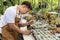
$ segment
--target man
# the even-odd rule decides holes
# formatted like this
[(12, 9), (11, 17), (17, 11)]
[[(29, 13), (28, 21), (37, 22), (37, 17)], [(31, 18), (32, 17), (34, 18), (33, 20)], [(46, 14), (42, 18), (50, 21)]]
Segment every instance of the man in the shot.
[[(23, 31), (19, 29), (18, 24), (20, 19), (20, 16), (19, 16), (20, 14), (25, 14), (31, 10), (32, 10), (32, 6), (31, 6), (30, 2), (27, 1), (25, 1), (21, 5), (18, 5), (18, 6), (13, 6), (6, 9), (5, 13), (4, 14), (2, 19), (3, 19), (2, 25), (3, 24), (3, 27), (2, 27), (2, 40), (18, 40), (18, 36), (17, 35), (18, 35), (18, 32), (19, 34), (25, 34), (26, 35), (30, 34), (31, 32), (30, 30)], [(28, 22), (29, 24), (32, 23), (32, 21)], [(18, 17), (18, 18), (15, 18)], [(17, 15), (19, 15), (17, 16)], [(22, 40), (22, 39), (21, 40)]]

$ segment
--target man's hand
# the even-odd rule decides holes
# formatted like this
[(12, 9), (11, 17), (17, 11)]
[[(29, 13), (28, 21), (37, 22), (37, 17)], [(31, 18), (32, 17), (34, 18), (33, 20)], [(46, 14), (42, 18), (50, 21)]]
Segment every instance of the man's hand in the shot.
[(31, 25), (35, 22), (32, 20), (31, 20), (27, 23)]
[(28, 30), (20, 32), (25, 35), (29, 35), (31, 32), (31, 30)]

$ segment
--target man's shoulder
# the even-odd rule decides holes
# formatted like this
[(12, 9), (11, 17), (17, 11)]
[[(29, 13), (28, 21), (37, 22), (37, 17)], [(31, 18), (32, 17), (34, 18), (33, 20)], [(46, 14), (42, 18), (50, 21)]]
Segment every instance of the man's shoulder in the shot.
[(6, 9), (7, 10), (13, 10), (17, 7), (13, 6), (11, 6)]
[(16, 15), (16, 11), (15, 6), (12, 6), (6, 9), (4, 14), (7, 15)]

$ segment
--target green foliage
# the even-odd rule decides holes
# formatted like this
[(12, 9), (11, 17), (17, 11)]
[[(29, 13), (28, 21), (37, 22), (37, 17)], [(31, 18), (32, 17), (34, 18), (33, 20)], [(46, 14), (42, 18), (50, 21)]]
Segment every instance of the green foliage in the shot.
[[(47, 8), (46, 9), (47, 9), (47, 11), (51, 11), (51, 3), (50, 0), (27, 0), (31, 2), (33, 8), (32, 13), (36, 13), (39, 12), (40, 9), (38, 8), (38, 2), (46, 2), (47, 3)], [(18, 4), (18, 0), (12, 0), (10, 1), (10, 0), (7, 0), (7, 5), (6, 5), (6, 8), (5, 8), (5, 6), (2, 4), (3, 2), (2, 0), (0, 0), (0, 12), (2, 14), (4, 12), (5, 9), (10, 6)], [(58, 8), (58, 0), (52, 0), (52, 11), (55, 11)], [(20, 4), (24, 1), (26, 1), (26, 0), (20, 0)], [(45, 9), (43, 9), (43, 11), (42, 11), (42, 9), (41, 10), (42, 12), (43, 12)], [(5, 9), (4, 8), (5, 8)]]
[(4, 13), (3, 12), (3, 9), (2, 0), (0, 0), (0, 14)]
[(7, 4), (6, 6), (2, 4), (4, 3), (2, 2), (4, 1), (0, 0), (0, 14), (3, 14), (6, 9), (7, 8), (16, 4), (18, 4), (18, 1), (16, 0), (6, 0)]

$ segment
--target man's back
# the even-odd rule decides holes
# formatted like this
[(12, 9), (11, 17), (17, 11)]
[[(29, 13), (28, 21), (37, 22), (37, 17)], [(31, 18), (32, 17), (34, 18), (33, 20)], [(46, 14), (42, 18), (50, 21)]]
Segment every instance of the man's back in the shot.
[(16, 6), (12, 6), (8, 8), (7, 8), (5, 12), (4, 13), (2, 20), (2, 25), (4, 26), (5, 25), (10, 21), (12, 21), (12, 18), (15, 17), (16, 13)]

